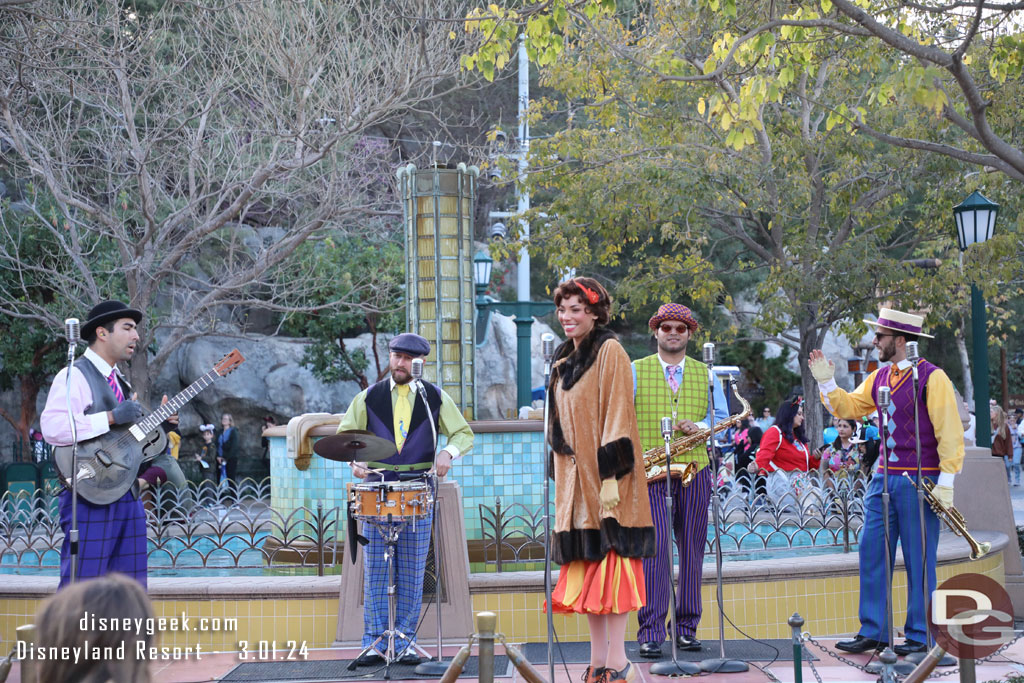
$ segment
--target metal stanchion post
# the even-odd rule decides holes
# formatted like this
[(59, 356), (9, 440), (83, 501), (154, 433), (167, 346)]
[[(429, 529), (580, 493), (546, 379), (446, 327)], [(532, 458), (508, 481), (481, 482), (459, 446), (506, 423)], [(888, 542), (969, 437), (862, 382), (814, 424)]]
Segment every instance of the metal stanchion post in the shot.
[[(20, 681), (23, 683), (39, 683), (37, 664), (35, 659), (29, 657), (20, 661)], [(26, 643), (27, 649), (33, 647), (36, 637), (36, 628), (34, 624), (20, 626), (16, 628), (16, 637), (17, 641)]]
[(802, 683), (802, 648), (801, 629), (805, 622), (803, 618), (798, 613), (794, 613), (788, 620), (788, 624), (792, 630), (793, 650), (794, 672), (794, 683)]
[(479, 643), (478, 652), (479, 674), (479, 683), (493, 683), (494, 677), (494, 650), (496, 619), (496, 614), (488, 611), (477, 613), (477, 636)]

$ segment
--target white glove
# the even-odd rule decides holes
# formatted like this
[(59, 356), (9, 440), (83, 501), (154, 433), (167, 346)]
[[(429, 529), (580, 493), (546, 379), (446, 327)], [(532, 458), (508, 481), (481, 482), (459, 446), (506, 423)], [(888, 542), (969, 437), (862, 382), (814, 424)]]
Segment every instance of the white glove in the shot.
[(605, 510), (610, 510), (614, 508), (619, 504), (620, 500), (618, 488), (618, 481), (613, 477), (602, 481), (602, 486), (600, 492), (600, 500), (602, 505)]
[(947, 508), (951, 508), (953, 504), (954, 490), (952, 486), (939, 485), (935, 485), (932, 490), (932, 494), (937, 501)]
[(816, 381), (820, 384), (826, 383), (834, 378), (835, 370), (835, 364), (822, 356), (809, 361), (809, 368)]

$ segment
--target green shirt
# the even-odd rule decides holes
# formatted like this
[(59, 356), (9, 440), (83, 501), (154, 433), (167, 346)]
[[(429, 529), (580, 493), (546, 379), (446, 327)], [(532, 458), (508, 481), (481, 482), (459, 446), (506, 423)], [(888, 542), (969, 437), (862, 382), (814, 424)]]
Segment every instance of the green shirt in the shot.
[[(447, 437), (448, 441), (443, 450), (447, 450), (453, 459), (460, 457), (471, 449), (474, 437), (473, 433), (454, 400), (441, 389), (441, 405), (439, 413), (439, 425), (440, 433)], [(367, 389), (355, 396), (341, 421), (337, 431), (365, 430), (367, 422), (366, 397)], [(397, 400), (396, 383), (391, 379), (391, 398), (393, 411)], [(414, 401), (416, 393), (415, 386), (411, 384), (410, 402)]]

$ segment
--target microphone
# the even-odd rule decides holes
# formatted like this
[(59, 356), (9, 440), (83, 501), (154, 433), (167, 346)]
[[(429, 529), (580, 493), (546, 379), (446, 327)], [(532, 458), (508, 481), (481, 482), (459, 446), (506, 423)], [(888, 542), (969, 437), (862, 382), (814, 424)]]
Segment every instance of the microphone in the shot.
[(918, 348), (918, 342), (914, 341), (906, 342), (906, 356), (907, 360), (916, 365), (920, 358)]
[(879, 409), (887, 409), (891, 403), (891, 389), (887, 386), (879, 387), (877, 398), (877, 404)]
[(703, 344), (703, 362), (706, 364), (710, 364), (714, 363), (715, 357), (715, 344), (710, 342)]
[(541, 336), (542, 344), (542, 352), (544, 363), (545, 388), (547, 384), (551, 373), (551, 362), (554, 354), (555, 338), (552, 333), (545, 333)]
[(662, 434), (666, 441), (670, 439), (673, 431), (672, 419), (669, 417), (661, 417), (661, 428)]
[(541, 336), (542, 344), (542, 351), (545, 363), (550, 363), (554, 353), (555, 337), (552, 333), (545, 333)]
[(422, 358), (416, 358), (412, 360), (411, 367), (411, 376), (418, 384), (422, 378), (423, 372), (423, 362)]
[(76, 347), (81, 338), (80, 333), (80, 321), (76, 318), (69, 318), (64, 321), (65, 329), (65, 336), (69, 346), (68, 351), (68, 363), (71, 364), (74, 360), (74, 356)]

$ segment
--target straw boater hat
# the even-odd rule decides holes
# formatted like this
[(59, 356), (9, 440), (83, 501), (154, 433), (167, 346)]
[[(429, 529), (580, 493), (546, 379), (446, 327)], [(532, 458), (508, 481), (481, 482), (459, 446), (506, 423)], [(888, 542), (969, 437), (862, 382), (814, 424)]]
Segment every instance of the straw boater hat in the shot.
[(878, 321), (863, 320), (866, 324), (899, 332), (903, 332), (927, 338), (934, 338), (933, 335), (922, 333), (924, 318), (923, 316), (906, 313), (886, 308), (881, 308), (878, 317)]

